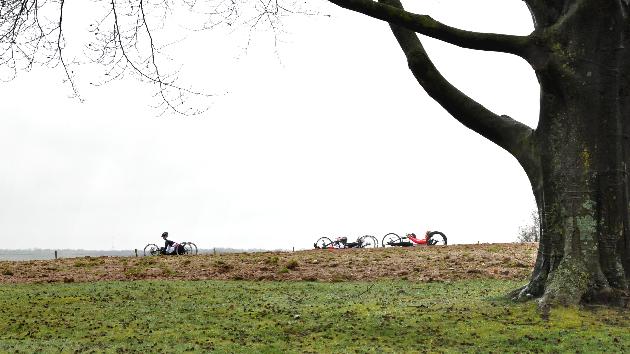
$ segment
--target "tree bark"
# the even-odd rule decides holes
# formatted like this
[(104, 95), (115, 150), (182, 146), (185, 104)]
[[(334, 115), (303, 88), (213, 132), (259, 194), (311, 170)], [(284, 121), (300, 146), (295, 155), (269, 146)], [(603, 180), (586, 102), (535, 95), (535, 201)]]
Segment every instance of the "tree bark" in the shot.
[(541, 239), (537, 259), (530, 283), (515, 295), (519, 298), (542, 297), (541, 304), (575, 304), (582, 301), (625, 304), (628, 296), (629, 254), (627, 250), (628, 238), (628, 180), (627, 176), (629, 112), (627, 103), (628, 81), (628, 19), (626, 15), (627, 5), (620, 1), (601, 2), (593, 1), (578, 1), (567, 7), (555, 25), (537, 30), (541, 43), (549, 52), (544, 64), (535, 68), (541, 87), (541, 108), (539, 124), (535, 133), (536, 145), (540, 147), (540, 164), (542, 175), (542, 194), (537, 203), (541, 218)]

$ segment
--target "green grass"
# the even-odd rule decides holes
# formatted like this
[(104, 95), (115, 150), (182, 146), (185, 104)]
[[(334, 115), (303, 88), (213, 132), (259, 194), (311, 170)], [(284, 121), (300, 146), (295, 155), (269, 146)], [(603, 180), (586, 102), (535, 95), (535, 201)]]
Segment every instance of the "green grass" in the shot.
[(611, 309), (555, 309), (547, 322), (541, 319), (533, 302), (516, 304), (507, 301), (501, 296), (520, 283), (496, 280), (443, 283), (417, 283), (398, 281), (320, 283), (316, 282), (178, 281), (150, 281), (20, 285), (0, 285), (0, 352), (39, 352), (196, 351), (277, 353), (282, 352), (475, 352), (630, 352), (630, 313)]

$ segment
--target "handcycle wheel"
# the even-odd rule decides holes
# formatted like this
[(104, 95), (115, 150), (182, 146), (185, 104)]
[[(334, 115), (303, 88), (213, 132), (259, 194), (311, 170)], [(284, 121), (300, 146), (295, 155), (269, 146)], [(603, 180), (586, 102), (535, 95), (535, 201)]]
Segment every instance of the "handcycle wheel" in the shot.
[(333, 243), (331, 239), (327, 237), (320, 237), (314, 244), (314, 248), (318, 249), (329, 248), (333, 248)]
[(444, 233), (437, 231), (433, 231), (429, 233), (429, 238), (427, 244), (427, 245), (431, 246), (436, 245), (447, 245), (447, 238)]
[(191, 242), (183, 242), (182, 244), (184, 247), (184, 254), (187, 255), (196, 255), (197, 253), (197, 248), (195, 244)]
[(394, 246), (391, 244), (400, 242), (401, 240), (400, 236), (394, 233), (389, 233), (385, 235), (382, 240), (382, 247), (390, 247)]
[(378, 248), (378, 241), (375, 236), (368, 235), (360, 236), (361, 248)]
[(187, 242), (188, 245), (190, 245), (191, 254), (197, 255), (198, 253), (198, 249), (195, 243), (191, 242)]
[(160, 252), (160, 250), (158, 246), (154, 244), (147, 244), (144, 249), (144, 256), (154, 256), (159, 254)]

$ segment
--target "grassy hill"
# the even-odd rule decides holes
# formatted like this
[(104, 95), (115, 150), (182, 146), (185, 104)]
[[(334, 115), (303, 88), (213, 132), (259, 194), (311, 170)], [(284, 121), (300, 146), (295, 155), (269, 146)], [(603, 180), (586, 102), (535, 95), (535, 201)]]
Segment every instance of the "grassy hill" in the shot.
[(0, 262), (0, 352), (169, 352), (176, 351), (241, 353), (398, 352), (628, 352), (630, 348), (630, 315), (627, 310), (599, 308), (555, 309), (546, 321), (538, 314), (535, 302), (514, 304), (504, 297), (507, 292), (525, 283), (535, 251), (534, 246), (505, 244), (339, 251), (318, 250), (289, 253), (266, 253), (179, 257), (89, 257), (52, 261)]
[(328, 250), (313, 250), (293, 252), (256, 252), (252, 253), (204, 254), (192, 256), (120, 257), (95, 257), (89, 256), (51, 260), (21, 261), (0, 261), (0, 283), (77, 282), (113, 280), (168, 279), (191, 280), (272, 280), (337, 281), (391, 279), (403, 279), (420, 282), (472, 279), (523, 279), (530, 274), (535, 258), (536, 246), (532, 244), (483, 244), (428, 247)]

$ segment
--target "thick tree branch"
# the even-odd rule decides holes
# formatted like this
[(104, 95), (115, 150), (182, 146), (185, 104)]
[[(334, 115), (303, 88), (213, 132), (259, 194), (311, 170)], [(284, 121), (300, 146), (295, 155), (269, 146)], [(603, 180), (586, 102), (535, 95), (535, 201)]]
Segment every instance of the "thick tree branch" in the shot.
[[(499, 116), (464, 94), (447, 81), (436, 68), (429, 58), (419, 39), (415, 33), (407, 29), (394, 24), (390, 24), (392, 31), (407, 58), (410, 69), (417, 80), (430, 96), (434, 99), (462, 124), (493, 142), (512, 154), (523, 166), (529, 175), (537, 175), (537, 155), (533, 138), (534, 131), (525, 125), (505, 115)], [(393, 6), (403, 8), (399, 0), (386, 0)]]
[(371, 0), (328, 0), (341, 7), (361, 13), (371, 17), (385, 21), (427, 36), (453, 44), (464, 48), (509, 53), (524, 57), (526, 56), (529, 41), (529, 37), (489, 33), (482, 33), (462, 30), (445, 25), (426, 15), (421, 15), (408, 12), (400, 8), (388, 5), (387, 1), (376, 2)]

